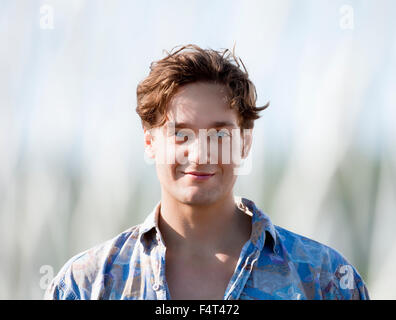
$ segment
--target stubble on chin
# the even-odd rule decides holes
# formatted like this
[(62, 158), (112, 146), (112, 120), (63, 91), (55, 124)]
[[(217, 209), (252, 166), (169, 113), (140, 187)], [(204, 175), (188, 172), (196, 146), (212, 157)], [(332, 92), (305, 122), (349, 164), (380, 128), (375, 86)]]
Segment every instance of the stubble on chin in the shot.
[(221, 196), (221, 195), (219, 191), (221, 190), (206, 189), (208, 190), (201, 190), (197, 191), (197, 190), (192, 191), (187, 189), (189, 188), (185, 188), (182, 192), (180, 199), (182, 203), (189, 205), (202, 206), (206, 206), (216, 202)]

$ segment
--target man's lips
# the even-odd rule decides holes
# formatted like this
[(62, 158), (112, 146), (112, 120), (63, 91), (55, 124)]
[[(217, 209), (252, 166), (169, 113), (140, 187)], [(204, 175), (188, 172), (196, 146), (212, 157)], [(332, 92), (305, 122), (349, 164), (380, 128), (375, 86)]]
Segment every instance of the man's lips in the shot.
[(191, 171), (187, 171), (189, 172), (184, 172), (184, 174), (188, 174), (196, 176), (211, 176), (215, 174), (213, 173), (201, 172)]
[(190, 177), (195, 180), (206, 180), (210, 178), (214, 175), (214, 173), (202, 172), (191, 171), (187, 172), (183, 172), (186, 176)]

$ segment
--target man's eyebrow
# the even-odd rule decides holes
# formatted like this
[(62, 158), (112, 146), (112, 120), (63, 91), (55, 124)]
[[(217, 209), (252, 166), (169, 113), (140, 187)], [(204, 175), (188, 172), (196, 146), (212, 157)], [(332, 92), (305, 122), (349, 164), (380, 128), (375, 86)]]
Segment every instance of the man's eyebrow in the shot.
[[(235, 123), (227, 121), (215, 121), (210, 124), (209, 127), (213, 128), (226, 127), (236, 127)], [(189, 128), (195, 126), (191, 124), (186, 122), (174, 122), (176, 128)]]

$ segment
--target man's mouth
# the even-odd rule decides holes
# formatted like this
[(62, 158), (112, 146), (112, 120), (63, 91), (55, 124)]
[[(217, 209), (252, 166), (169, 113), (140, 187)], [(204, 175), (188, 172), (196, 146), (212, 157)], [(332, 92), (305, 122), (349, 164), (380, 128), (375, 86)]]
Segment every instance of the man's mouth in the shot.
[(204, 172), (190, 171), (188, 172), (183, 172), (185, 175), (195, 180), (206, 180), (210, 178), (214, 175), (214, 173)]

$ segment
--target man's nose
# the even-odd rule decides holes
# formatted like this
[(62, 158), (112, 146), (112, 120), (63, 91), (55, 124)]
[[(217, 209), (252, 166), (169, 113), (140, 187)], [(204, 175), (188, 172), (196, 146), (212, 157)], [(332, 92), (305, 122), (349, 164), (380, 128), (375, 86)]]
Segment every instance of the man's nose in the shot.
[(207, 139), (203, 137), (196, 136), (194, 140), (189, 144), (187, 148), (188, 156), (188, 160), (189, 162), (193, 162), (197, 164), (204, 164), (208, 163), (209, 156), (208, 154), (208, 150)]

